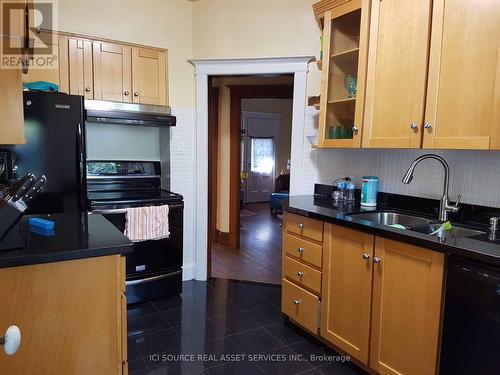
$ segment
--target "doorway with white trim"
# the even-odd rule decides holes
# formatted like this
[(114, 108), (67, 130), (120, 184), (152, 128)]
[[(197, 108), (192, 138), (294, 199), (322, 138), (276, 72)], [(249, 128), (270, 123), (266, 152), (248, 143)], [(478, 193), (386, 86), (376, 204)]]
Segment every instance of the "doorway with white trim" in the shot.
[(209, 170), (208, 154), (208, 142), (209, 124), (208, 109), (209, 87), (208, 82), (210, 76), (237, 75), (261, 75), (292, 74), (294, 79), (293, 88), (292, 139), (291, 165), (292, 177), (290, 181), (290, 194), (301, 194), (303, 189), (304, 159), (304, 127), (306, 100), (306, 88), (308, 65), (313, 60), (313, 56), (295, 56), (291, 57), (228, 59), (194, 59), (190, 61), (195, 67), (196, 83), (196, 114), (195, 118), (196, 126), (196, 149), (195, 164), (196, 172), (194, 208), (197, 214), (195, 221), (195, 242), (192, 257), (187, 257), (184, 266), (184, 278), (187, 279), (191, 276), (198, 280), (206, 280), (208, 272), (208, 247), (209, 225), (207, 221), (209, 204), (207, 199)]

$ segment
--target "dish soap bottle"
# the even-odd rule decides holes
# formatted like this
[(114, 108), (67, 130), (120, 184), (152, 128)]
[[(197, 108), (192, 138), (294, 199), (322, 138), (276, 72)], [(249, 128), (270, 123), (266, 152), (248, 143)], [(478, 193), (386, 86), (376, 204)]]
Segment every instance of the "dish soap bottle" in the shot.
[(346, 201), (350, 202), (354, 202), (355, 200), (355, 184), (353, 183), (351, 178), (346, 179), (346, 192), (345, 196)]

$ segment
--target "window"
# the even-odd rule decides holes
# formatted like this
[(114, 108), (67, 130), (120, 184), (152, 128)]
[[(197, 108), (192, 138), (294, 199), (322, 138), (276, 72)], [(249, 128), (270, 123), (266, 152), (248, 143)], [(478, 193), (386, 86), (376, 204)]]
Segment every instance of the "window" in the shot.
[(273, 171), (274, 163), (274, 141), (273, 137), (268, 137), (264, 138), (251, 138), (251, 172), (256, 173), (265, 174), (269, 174)]

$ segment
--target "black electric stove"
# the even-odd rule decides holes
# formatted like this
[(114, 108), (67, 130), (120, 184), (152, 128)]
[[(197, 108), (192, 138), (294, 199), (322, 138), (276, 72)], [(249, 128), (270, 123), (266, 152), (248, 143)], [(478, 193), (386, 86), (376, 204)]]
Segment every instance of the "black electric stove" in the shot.
[(183, 235), (183, 199), (182, 195), (161, 189), (161, 166), (159, 161), (87, 161), (87, 194), (88, 202), (91, 212), (102, 214), (121, 231), (125, 230), (126, 212), (127, 208), (160, 205), (169, 205), (169, 226), (170, 236), (166, 239), (136, 242), (132, 253), (126, 255), (126, 292), (128, 304), (157, 299), (181, 293), (182, 273)]

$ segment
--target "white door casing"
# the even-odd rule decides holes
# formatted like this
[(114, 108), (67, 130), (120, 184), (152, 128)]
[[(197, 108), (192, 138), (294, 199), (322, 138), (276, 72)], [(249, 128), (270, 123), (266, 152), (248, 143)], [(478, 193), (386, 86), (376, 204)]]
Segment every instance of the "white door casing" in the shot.
[(193, 59), (188, 61), (195, 66), (196, 95), (195, 126), (195, 164), (196, 168), (195, 193), (195, 200), (194, 204), (196, 215), (195, 238), (194, 273), (191, 266), (182, 271), (191, 273), (187, 275), (183, 275), (183, 279), (207, 280), (208, 230), (208, 100), (208, 76), (240, 75), (277, 74), (294, 74), (292, 125), (291, 170), (290, 195), (300, 195), (303, 189), (304, 131), (306, 100), (306, 90), (308, 63), (314, 60), (314, 56), (296, 56), (289, 57), (226, 59)]

